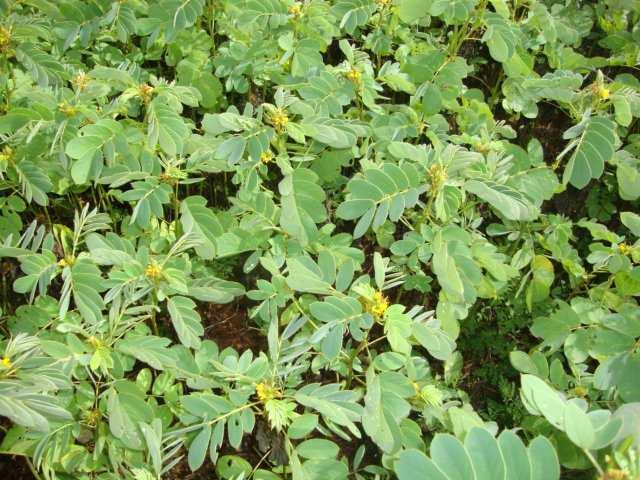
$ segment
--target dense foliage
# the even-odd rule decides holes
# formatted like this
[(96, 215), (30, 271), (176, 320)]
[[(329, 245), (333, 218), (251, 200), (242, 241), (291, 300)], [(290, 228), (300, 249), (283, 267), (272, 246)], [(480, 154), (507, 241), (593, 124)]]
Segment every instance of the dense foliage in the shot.
[(48, 479), (132, 479), (189, 478), (189, 470), (222, 479), (324, 479), (551, 480), (559, 478), (639, 479), (640, 475), (640, 218), (637, 212), (640, 194), (640, 80), (640, 4), (633, 0), (43, 0), (0, 0), (0, 256), (2, 260), (2, 319), (0, 323), (0, 412), (3, 434), (0, 452), (26, 461), (35, 476)]

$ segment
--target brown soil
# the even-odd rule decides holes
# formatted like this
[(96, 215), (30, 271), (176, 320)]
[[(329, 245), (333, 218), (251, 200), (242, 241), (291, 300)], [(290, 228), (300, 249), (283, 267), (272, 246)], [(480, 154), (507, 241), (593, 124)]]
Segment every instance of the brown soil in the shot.
[(199, 304), (199, 312), (202, 318), (205, 329), (205, 338), (212, 340), (219, 346), (220, 350), (230, 347), (234, 348), (241, 354), (244, 350), (249, 349), (255, 354), (267, 350), (266, 336), (255, 325), (254, 321), (248, 318), (248, 309), (242, 300), (223, 305), (207, 303)]
[(162, 477), (166, 480), (210, 480), (218, 478), (215, 474), (215, 466), (211, 463), (208, 457), (207, 458), (204, 465), (200, 469), (195, 472), (191, 472), (190, 467), (189, 469), (185, 451), (185, 457), (172, 469)]
[(19, 456), (0, 455), (0, 478), (15, 480), (33, 480), (34, 478), (24, 458)]

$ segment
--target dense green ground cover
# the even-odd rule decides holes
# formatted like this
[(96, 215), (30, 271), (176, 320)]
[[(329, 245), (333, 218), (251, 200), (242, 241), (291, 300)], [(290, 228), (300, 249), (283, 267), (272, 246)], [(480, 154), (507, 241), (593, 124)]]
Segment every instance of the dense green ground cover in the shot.
[(637, 213), (640, 194), (640, 80), (640, 3), (636, 0), (561, 1), (519, 0), (0, 0), (0, 253), (2, 280), (0, 335), (0, 453), (13, 476), (25, 464), (36, 478), (89, 480), (198, 478), (243, 479), (553, 480), (559, 478), (640, 479), (640, 217)]

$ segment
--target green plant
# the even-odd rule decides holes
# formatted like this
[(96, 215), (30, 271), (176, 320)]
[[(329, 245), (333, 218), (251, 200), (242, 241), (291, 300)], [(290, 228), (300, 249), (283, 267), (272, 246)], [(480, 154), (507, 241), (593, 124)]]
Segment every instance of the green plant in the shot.
[[(21, 0), (0, 0), (0, 251), (3, 289), (0, 328), (0, 414), (6, 419), (0, 453), (24, 457), (34, 475), (49, 479), (156, 479), (183, 476), (186, 469), (225, 479), (405, 479), (418, 475), (452, 479), (589, 477), (635, 479), (639, 473), (638, 402), (640, 260), (639, 169), (640, 82), (636, 79), (640, 7), (632, 1), (376, 0)], [(481, 399), (471, 383), (494, 384), (499, 396)]]

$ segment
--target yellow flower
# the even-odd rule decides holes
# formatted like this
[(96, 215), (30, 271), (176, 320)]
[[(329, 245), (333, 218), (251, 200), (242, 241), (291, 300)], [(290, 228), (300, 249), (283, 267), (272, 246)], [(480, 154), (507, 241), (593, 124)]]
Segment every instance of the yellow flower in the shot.
[(607, 88), (603, 86), (599, 86), (597, 92), (599, 97), (604, 100), (608, 99), (610, 96), (610, 90)]
[(13, 157), (13, 149), (8, 146), (5, 146), (0, 153), (0, 163), (4, 163), (7, 162), (8, 164), (9, 160)]
[(373, 295), (372, 303), (370, 309), (370, 313), (377, 319), (382, 318), (389, 306), (389, 302), (387, 298), (380, 291), (376, 291)]
[(300, 15), (302, 11), (302, 7), (300, 3), (299, 2), (295, 2), (294, 4), (289, 7), (288, 12), (291, 15), (295, 16), (299, 16)]
[(357, 84), (361, 82), (362, 75), (360, 71), (354, 67), (353, 67), (345, 75), (347, 79)]
[(87, 86), (90, 80), (90, 78), (85, 72), (81, 71), (75, 75), (72, 79), (71, 82), (79, 91), (83, 91)]
[(0, 365), (6, 369), (11, 369), (13, 365), (12, 361), (11, 360), (8, 356), (4, 356), (0, 362)]
[(58, 262), (58, 266), (62, 267), (63, 268), (67, 266), (73, 266), (75, 262), (75, 257), (71, 256), (67, 256), (63, 258)]
[(624, 470), (614, 469), (608, 469), (600, 478), (600, 480), (625, 480), (630, 479), (628, 471)]
[(391, 2), (391, 0), (376, 0), (376, 2), (378, 5), (378, 6), (382, 8), (390, 4)]
[(101, 412), (97, 409), (91, 409), (89, 410), (88, 410), (83, 413), (83, 417), (86, 424), (91, 427), (95, 427), (100, 419), (101, 417)]
[(256, 385), (256, 393), (260, 401), (264, 403), (268, 401), (281, 396), (281, 392), (275, 387), (265, 382), (262, 382)]
[(171, 185), (175, 185), (178, 181), (187, 177), (186, 173), (178, 168), (173, 166), (168, 166), (164, 172), (160, 176), (160, 182)]
[(633, 248), (625, 243), (620, 243), (618, 246), (618, 248), (619, 252), (623, 255), (628, 255), (632, 252)]
[(268, 117), (268, 120), (274, 127), (278, 132), (282, 132), (286, 127), (289, 122), (289, 118), (286, 112), (282, 109), (278, 109)]
[(144, 103), (148, 103), (150, 100), (152, 96), (155, 88), (145, 83), (144, 83), (138, 86), (138, 96), (142, 99)]
[(272, 152), (269, 150), (268, 150), (264, 152), (263, 151), (260, 157), (260, 161), (265, 164), (269, 163), (273, 160), (274, 156)]
[(573, 389), (573, 393), (578, 397), (585, 397), (587, 393), (587, 389), (584, 387), (580, 385), (578, 385)]
[(159, 265), (154, 261), (152, 261), (152, 262), (148, 264), (145, 270), (145, 275), (150, 279), (154, 281), (155, 281), (159, 280), (162, 276), (163, 275), (162, 271), (162, 267)]
[(75, 116), (78, 112), (78, 110), (76, 107), (63, 102), (58, 105), (58, 110), (65, 115), (69, 117)]
[(87, 343), (97, 350), (103, 347), (104, 345), (102, 341), (94, 336), (90, 336), (87, 340)]
[(446, 179), (447, 175), (445, 168), (437, 163), (430, 166), (428, 170), (428, 174), (430, 178), (431, 189), (430, 190), (430, 195), (435, 196), (439, 191)]
[(11, 31), (3, 27), (0, 27), (0, 52), (5, 51), (10, 43), (11, 41)]

